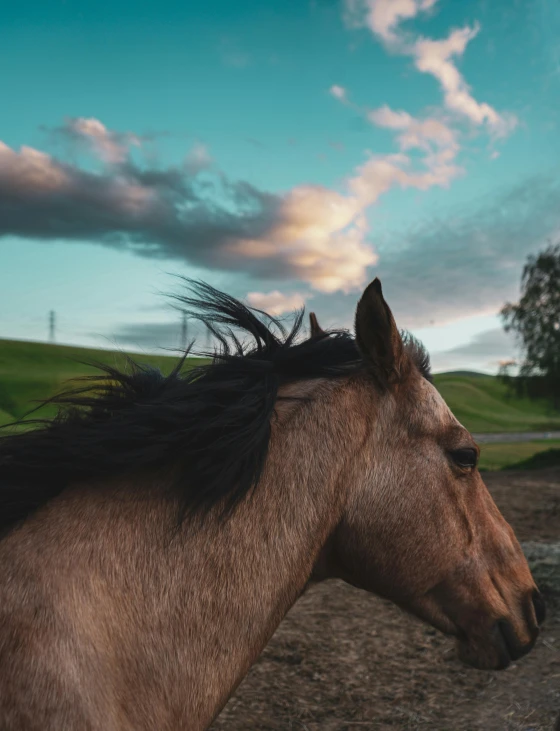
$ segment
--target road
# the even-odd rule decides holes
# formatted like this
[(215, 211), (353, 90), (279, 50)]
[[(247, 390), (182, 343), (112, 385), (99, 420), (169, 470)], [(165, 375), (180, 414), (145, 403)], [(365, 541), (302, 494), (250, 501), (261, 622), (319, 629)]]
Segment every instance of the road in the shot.
[(538, 440), (560, 440), (560, 431), (550, 431), (546, 432), (521, 432), (499, 433), (474, 433), (473, 436), (477, 442), (481, 444), (511, 442), (524, 442)]

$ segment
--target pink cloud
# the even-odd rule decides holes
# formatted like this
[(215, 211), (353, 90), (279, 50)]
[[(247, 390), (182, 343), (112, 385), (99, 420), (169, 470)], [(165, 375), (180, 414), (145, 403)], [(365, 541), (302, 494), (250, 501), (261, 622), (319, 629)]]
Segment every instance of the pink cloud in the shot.
[(52, 158), (47, 154), (23, 145), (18, 153), (0, 141), (0, 169), (2, 177), (9, 181), (11, 189), (14, 194), (18, 192), (31, 191), (37, 195), (48, 194), (52, 191), (62, 190), (71, 183), (69, 177), (63, 167), (53, 162)]
[(279, 257), (288, 262), (301, 280), (311, 285), (313, 289), (324, 292), (347, 291), (361, 287), (367, 279), (367, 268), (377, 262), (377, 256), (366, 239), (367, 228), (362, 214), (366, 203), (353, 194), (345, 195), (320, 186), (301, 185), (293, 188), (282, 196), (274, 223), (258, 238), (238, 238), (225, 248), (230, 256), (265, 260)]
[[(251, 271), (260, 276), (295, 277), (321, 292), (346, 291), (362, 286), (367, 278), (367, 268), (378, 260), (368, 240), (363, 209), (367, 202), (358, 198), (350, 191), (341, 193), (319, 186), (296, 186), (281, 195), (264, 194), (243, 181), (232, 183), (219, 171), (215, 171), (217, 199), (205, 185), (198, 189), (198, 170), (189, 172), (186, 167), (163, 170), (137, 168), (131, 162), (110, 164), (103, 172), (96, 173), (59, 161), (45, 153), (28, 147), (15, 151), (0, 142), (0, 235), (17, 235), (49, 240), (97, 241), (112, 246), (130, 248), (143, 255), (185, 259), (203, 265), (221, 269)], [(104, 140), (112, 136), (103, 126), (81, 127), (81, 133)], [(109, 160), (120, 159), (111, 154)]]
[(305, 295), (298, 293), (286, 294), (276, 290), (267, 293), (255, 292), (249, 292), (246, 298), (250, 306), (267, 312), (276, 316), (302, 308), (305, 304), (306, 299), (311, 295)]
[[(136, 248), (140, 254), (177, 257), (223, 269), (253, 271), (260, 276), (296, 277), (314, 290), (324, 292), (348, 292), (362, 287), (368, 278), (368, 269), (379, 260), (372, 246), (366, 210), (393, 186), (425, 190), (432, 186), (444, 186), (459, 173), (445, 149), (427, 150), (423, 164), (419, 168), (403, 151), (399, 154), (372, 157), (352, 171), (336, 191), (319, 185), (297, 185), (280, 195), (265, 194), (244, 181), (231, 182), (216, 168), (211, 169), (217, 186), (199, 185), (199, 174), (209, 169), (210, 160), (206, 147), (194, 146), (182, 167), (160, 170), (140, 168), (127, 158), (127, 145), (141, 138), (110, 131), (99, 120), (79, 118), (68, 124), (73, 134), (88, 141), (108, 164), (101, 173), (93, 173), (59, 161), (42, 152), (24, 147), (18, 152), (0, 145), (0, 193), (4, 192), (4, 208), (0, 203), (0, 233), (92, 240)], [(402, 134), (423, 134), (427, 138), (442, 132), (403, 113), (386, 108), (378, 112), (379, 121), (398, 128)]]
[(105, 125), (95, 118), (73, 118), (66, 121), (66, 128), (77, 137), (88, 143), (93, 151), (104, 161), (113, 164), (123, 162), (127, 157), (131, 146), (140, 146), (141, 142), (138, 136), (129, 133), (123, 134), (116, 134), (107, 129)]

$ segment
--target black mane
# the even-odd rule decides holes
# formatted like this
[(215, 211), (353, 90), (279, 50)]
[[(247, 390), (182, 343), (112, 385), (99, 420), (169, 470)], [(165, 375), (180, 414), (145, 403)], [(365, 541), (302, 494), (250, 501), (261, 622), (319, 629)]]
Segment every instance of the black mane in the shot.
[[(354, 340), (347, 331), (332, 331), (301, 340), (303, 310), (297, 313), (289, 331), (280, 320), (247, 306), (205, 283), (186, 280), (192, 296), (175, 296), (181, 306), (206, 324), (221, 345), (209, 363), (188, 369), (184, 367), (188, 350), (167, 377), (158, 370), (129, 360), (128, 373), (96, 363), (103, 375), (76, 379), (80, 384), (45, 402), (59, 405), (59, 414), (53, 419), (23, 419), (18, 426), (27, 425), (27, 430), (0, 436), (0, 534), (76, 482), (111, 477), (121, 473), (179, 467), (180, 478), (175, 477), (185, 509), (208, 508), (222, 501), (231, 508), (257, 485), (267, 456), (271, 421), (281, 385), (302, 379), (335, 378), (353, 373), (364, 365)], [(429, 374), (425, 352), (412, 338), (408, 343), (411, 355), (426, 378)], [(242, 343), (239, 333), (250, 339)]]

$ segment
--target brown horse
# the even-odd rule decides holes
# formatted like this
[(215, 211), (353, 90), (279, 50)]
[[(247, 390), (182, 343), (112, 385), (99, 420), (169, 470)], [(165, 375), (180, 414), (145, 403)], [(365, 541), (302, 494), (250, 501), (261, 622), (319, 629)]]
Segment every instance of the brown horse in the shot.
[[(256, 314), (237, 301), (205, 285), (191, 282), (197, 297), (183, 298), (183, 306), (195, 307), (223, 344), (212, 363), (189, 371), (178, 367), (167, 377), (141, 366), (125, 374), (108, 367), (105, 380), (58, 397), (63, 406), (58, 419), (0, 439), (0, 728), (4, 731), (159, 731), (207, 729), (291, 607), (311, 581), (337, 577), (385, 597), (457, 639), (460, 658), (477, 668), (500, 669), (532, 649), (545, 611), (518, 542), (489, 495), (477, 469), (478, 448), (430, 382), (427, 358), (417, 342), (399, 333), (376, 279), (365, 291), (357, 307), (354, 338), (344, 331), (324, 332), (317, 326), (309, 340), (298, 339), (302, 313), (289, 333), (279, 321)], [(240, 330), (254, 339), (251, 347), (238, 341)]]

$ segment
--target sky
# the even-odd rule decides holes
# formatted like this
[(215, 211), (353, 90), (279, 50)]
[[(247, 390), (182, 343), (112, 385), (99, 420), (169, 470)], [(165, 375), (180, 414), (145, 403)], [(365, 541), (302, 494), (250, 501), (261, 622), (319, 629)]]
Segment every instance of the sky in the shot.
[(506, 301), (516, 301), (525, 258), (560, 236), (560, 6), (556, 0), (325, 0), (147, 1), (24, 0), (3, 5), (0, 44), (4, 72), (0, 142), (0, 338), (47, 340), (49, 311), (56, 311), (56, 342), (146, 352), (180, 345), (181, 322), (164, 294), (182, 289), (177, 275), (202, 279), (273, 314), (284, 315), (301, 306), (316, 312), (323, 327), (351, 327), (356, 303), (366, 284), (378, 275), (399, 326), (413, 332), (430, 349), (434, 370), (471, 369), (496, 373), (500, 363), (516, 356), (516, 343), (503, 332), (499, 311)]

